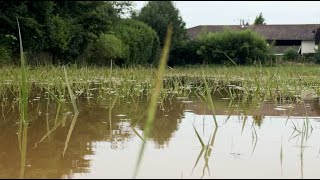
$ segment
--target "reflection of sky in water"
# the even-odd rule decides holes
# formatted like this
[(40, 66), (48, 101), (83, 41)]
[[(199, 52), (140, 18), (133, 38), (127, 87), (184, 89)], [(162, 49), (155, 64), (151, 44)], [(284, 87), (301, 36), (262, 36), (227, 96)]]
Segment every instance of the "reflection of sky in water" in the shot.
[[(241, 133), (243, 120), (237, 116), (231, 116), (229, 120), (224, 125), (220, 126), (217, 132), (213, 151), (209, 160), (209, 165), (211, 177), (206, 170), (204, 178), (299, 178), (302, 176), (301, 167), (301, 135), (294, 137), (297, 133), (293, 134), (293, 123), (301, 128), (304, 121), (303, 117), (293, 117), (286, 123), (287, 118), (279, 116), (273, 117), (269, 116), (265, 116), (261, 127), (255, 126), (258, 138), (255, 142), (251, 116), (247, 119), (243, 133)], [(204, 165), (204, 159), (202, 155), (197, 166), (191, 175), (192, 169), (201, 150), (201, 146), (192, 127), (193, 123), (206, 144), (214, 129), (213, 117), (209, 115), (199, 115), (189, 112), (185, 112), (178, 130), (174, 134), (167, 146), (163, 148), (156, 148), (154, 142), (150, 141), (147, 147), (139, 174), (140, 178), (200, 178)], [(133, 172), (141, 142), (141, 140), (136, 136), (125, 143), (125, 148), (121, 149), (111, 149), (110, 142), (106, 142), (102, 141), (94, 143), (94, 154), (85, 156), (85, 159), (90, 160), (90, 173), (82, 174), (76, 173), (71, 177), (76, 178), (132, 178)], [(307, 141), (304, 149), (303, 158), (303, 178), (315, 178), (320, 177), (320, 172), (317, 167), (320, 167), (319, 151), (320, 145), (319, 139), (320, 135), (319, 130), (319, 118), (309, 118), (313, 128), (313, 131)], [(220, 125), (228, 118), (224, 115), (218, 115), (217, 118)], [(282, 168), (280, 157), (281, 144), (282, 142), (283, 153)], [(255, 149), (253, 147), (257, 141)], [(138, 130), (139, 134), (143, 133)]]

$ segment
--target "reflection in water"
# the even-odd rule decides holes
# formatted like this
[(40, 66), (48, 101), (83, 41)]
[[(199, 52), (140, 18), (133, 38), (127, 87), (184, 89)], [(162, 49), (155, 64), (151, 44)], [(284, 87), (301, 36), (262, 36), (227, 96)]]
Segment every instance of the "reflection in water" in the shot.
[(66, 151), (68, 147), (68, 146), (71, 136), (72, 133), (74, 128), (77, 121), (77, 120), (79, 113), (75, 113), (75, 114), (72, 120), (69, 131), (68, 132), (67, 138), (65, 144), (65, 146), (63, 152), (63, 156), (64, 156)]
[(260, 114), (255, 114), (257, 115), (253, 115), (252, 117), (256, 125), (259, 125), (257, 126), (261, 127), (262, 122), (264, 118), (264, 116)]
[[(188, 174), (192, 177), (248, 177), (249, 173), (246, 169), (251, 169), (251, 177), (278, 177), (276, 166), (279, 162), (279, 149), (273, 147), (280, 147), (281, 171), (284, 177), (296, 177), (296, 170), (294, 164), (296, 155), (300, 155), (300, 177), (315, 177), (320, 174), (313, 168), (320, 164), (313, 156), (317, 155), (319, 148), (315, 142), (320, 124), (316, 124), (320, 115), (319, 101), (308, 101), (306, 109), (309, 117), (310, 125), (305, 122), (305, 106), (297, 104), (293, 105), (290, 121), (296, 125), (298, 131), (305, 131), (294, 138), (289, 137), (293, 130), (290, 123), (284, 125), (291, 108), (283, 104), (277, 104), (266, 102), (260, 105), (258, 110), (249, 104), (245, 104), (245, 110), (239, 101), (215, 97), (213, 102), (219, 123), (219, 136), (214, 128), (213, 119), (207, 104), (191, 97), (187, 99), (174, 98), (167, 101), (157, 110), (154, 126), (150, 135), (150, 142), (155, 145), (147, 149), (144, 164), (141, 168), (141, 177), (180, 177), (182, 171), (184, 175)], [(18, 127), (15, 120), (19, 117), (18, 109), (14, 106), (14, 102), (5, 102), (6, 106), (2, 106), (2, 114), (0, 124), (0, 140), (2, 144), (0, 148), (0, 178), (17, 178), (22, 174), (26, 178), (64, 178), (87, 177), (130, 177), (132, 173), (134, 162), (141, 139), (137, 136), (142, 134), (145, 124), (147, 104), (145, 99), (126, 99), (122, 97), (112, 96), (104, 99), (94, 98), (90, 99), (90, 107), (86, 99), (79, 99), (80, 115), (72, 115), (68, 110), (71, 104), (59, 105), (45, 99), (32, 100), (29, 107), (29, 114), (30, 120), (26, 153), (25, 168), (21, 164), (19, 145), (16, 134)], [(199, 149), (199, 144), (192, 125), (202, 129), (201, 137), (204, 141), (205, 148)], [(228, 139), (233, 139), (232, 152), (227, 152), (230, 148), (230, 143)], [(299, 154), (295, 154), (295, 144), (299, 147)], [(311, 123), (314, 130), (311, 135), (310, 129)], [(232, 154), (238, 154), (239, 158), (233, 158)], [(221, 123), (228, 118), (226, 124)], [(299, 144), (295, 138), (300, 138)], [(157, 169), (164, 169), (160, 173)], [(284, 141), (280, 141), (283, 135)], [(286, 138), (291, 140), (285, 142)], [(103, 162), (99, 163), (101, 157)]]
[(24, 178), (25, 174), (26, 161), (27, 151), (27, 135), (28, 130), (27, 123), (23, 122), (20, 122), (19, 125), (20, 126), (19, 129), (18, 137), (20, 153), (20, 173), (19, 177), (20, 179)]
[(218, 127), (216, 126), (214, 130), (213, 134), (209, 140), (210, 144), (208, 142), (208, 145), (207, 145), (204, 157), (205, 159), (205, 165), (203, 169), (203, 173), (201, 177), (202, 179), (205, 174), (205, 169), (207, 168), (209, 175), (210, 177), (209, 161), (210, 155), (211, 157), (212, 149), (214, 148), (214, 144)]

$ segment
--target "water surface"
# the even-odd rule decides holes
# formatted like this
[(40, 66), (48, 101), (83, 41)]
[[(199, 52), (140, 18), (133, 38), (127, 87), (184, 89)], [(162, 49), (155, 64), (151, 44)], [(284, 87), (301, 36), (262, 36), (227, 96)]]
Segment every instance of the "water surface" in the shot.
[[(287, 178), (319, 178), (320, 157), (320, 130), (320, 109), (318, 100), (309, 100), (302, 104), (292, 104), (285, 102), (265, 102), (258, 105), (237, 103), (224, 96), (215, 96), (214, 102), (219, 128), (215, 129), (212, 113), (205, 102), (195, 97), (174, 97), (159, 106), (155, 121), (139, 173), (137, 178)], [(68, 105), (61, 107), (58, 114), (58, 104), (43, 98), (31, 98), (29, 106), (29, 116), (31, 121), (28, 130), (28, 144), (25, 174), (24, 178), (132, 178), (140, 146), (148, 104), (146, 98), (134, 99), (111, 96), (103, 99), (95, 98), (84, 98), (79, 100), (80, 114), (75, 118)], [(20, 154), (17, 135), (18, 127), (17, 123), (19, 115), (18, 110), (10, 101), (2, 109), (0, 128), (0, 178), (18, 178), (20, 170)], [(205, 144), (209, 144), (211, 150), (207, 151), (202, 147), (195, 131), (194, 126)], [(39, 142), (48, 132), (52, 133), (46, 138)]]

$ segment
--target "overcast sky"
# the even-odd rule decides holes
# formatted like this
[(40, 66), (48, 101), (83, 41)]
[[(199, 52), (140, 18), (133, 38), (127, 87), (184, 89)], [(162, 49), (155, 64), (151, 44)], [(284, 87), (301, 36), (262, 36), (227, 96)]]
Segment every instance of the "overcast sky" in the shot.
[[(240, 24), (240, 19), (244, 19), (246, 23), (248, 20), (251, 25), (256, 17), (260, 12), (262, 12), (267, 24), (320, 24), (320, 2), (308, 1), (237, 1), (174, 1), (176, 7), (178, 8), (183, 19), (186, 23), (187, 28), (199, 25), (236, 25)], [(140, 10), (148, 1), (136, 1), (136, 9)]]

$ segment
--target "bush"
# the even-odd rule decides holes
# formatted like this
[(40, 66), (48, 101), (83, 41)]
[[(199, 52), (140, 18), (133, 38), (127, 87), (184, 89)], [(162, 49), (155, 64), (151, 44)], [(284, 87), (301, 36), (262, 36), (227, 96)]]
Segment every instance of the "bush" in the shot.
[(128, 47), (128, 56), (124, 59), (123, 64), (126, 65), (135, 65), (140, 64), (142, 65), (154, 63), (156, 56), (160, 46), (159, 39), (157, 34), (152, 28), (145, 24), (145, 23), (130, 19), (126, 19), (121, 21), (116, 24), (114, 29), (115, 35), (125, 43)]
[(81, 50), (81, 47), (83, 43), (83, 32), (81, 32), (81, 28), (79, 24), (77, 24), (74, 20), (57, 16), (53, 16), (48, 23), (48, 35), (49, 41), (48, 50), (53, 53), (54, 57), (53, 59), (53, 63), (57, 63), (57, 58), (55, 58), (55, 56), (67, 62), (75, 57), (80, 54)]
[(215, 33), (210, 33), (206, 35), (201, 36), (198, 40), (200, 45), (197, 52), (206, 63), (229, 64), (234, 62), (237, 64), (252, 64), (258, 62), (265, 63), (271, 56), (271, 50), (268, 46), (264, 38), (260, 35), (250, 30), (238, 31), (224, 30), (226, 31)]
[(299, 54), (294, 48), (290, 47), (291, 48), (287, 48), (284, 53), (284, 58), (285, 60), (296, 61), (298, 60)]
[(320, 52), (318, 49), (314, 55), (315, 62), (318, 64), (320, 64)]
[(202, 63), (201, 58), (197, 53), (197, 51), (199, 47), (199, 43), (197, 41), (193, 41), (187, 40), (189, 41), (185, 41), (179, 44), (177, 44), (177, 46), (173, 48), (170, 54), (168, 64), (169, 66), (180, 65), (195, 64)]
[(127, 47), (128, 46), (124, 45), (122, 41), (115, 36), (110, 34), (101, 34), (97, 40), (96, 41), (89, 44), (84, 56), (86, 57), (87, 61), (90, 64), (103, 65), (110, 65), (111, 60), (116, 63), (120, 63), (116, 61), (120, 61), (128, 56)]
[(10, 49), (4, 46), (0, 46), (0, 65), (9, 64), (11, 62), (12, 58), (12, 53)]

